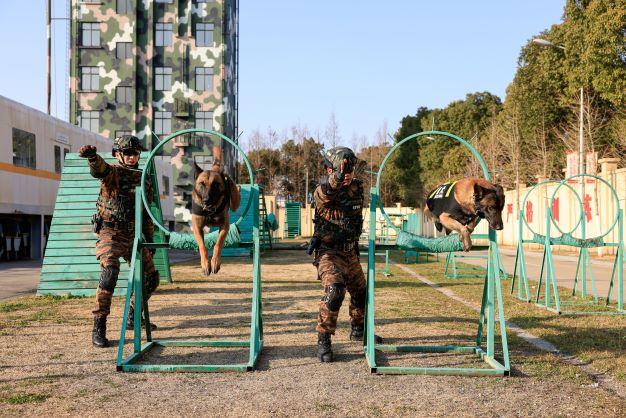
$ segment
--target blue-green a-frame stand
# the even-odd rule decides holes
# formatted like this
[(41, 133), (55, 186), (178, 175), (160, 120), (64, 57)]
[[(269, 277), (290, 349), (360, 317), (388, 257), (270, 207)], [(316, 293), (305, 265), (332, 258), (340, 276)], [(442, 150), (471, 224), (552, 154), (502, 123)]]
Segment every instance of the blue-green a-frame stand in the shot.
[[(116, 363), (117, 371), (134, 372), (204, 372), (249, 371), (253, 370), (263, 347), (263, 333), (261, 287), (259, 212), (259, 187), (254, 183), (253, 172), (246, 156), (236, 143), (223, 135), (214, 131), (199, 129), (188, 129), (172, 134), (159, 143), (151, 152), (148, 158), (150, 162), (163, 145), (177, 136), (199, 132), (217, 136), (231, 143), (240, 152), (248, 168), (250, 177), (250, 191), (247, 205), (239, 219), (230, 228), (236, 228), (239, 221), (245, 217), (247, 210), (253, 210), (253, 227), (252, 260), (253, 264), (251, 317), (249, 338), (245, 340), (199, 340), (153, 339), (150, 327), (145, 327), (145, 342), (142, 337), (141, 316), (142, 311), (146, 325), (150, 323), (149, 305), (145, 297), (145, 287), (142, 266), (142, 248), (169, 248), (169, 242), (161, 243), (152, 243), (144, 242), (140, 228), (136, 228), (126, 297)], [(225, 364), (156, 364), (146, 361), (147, 354), (156, 347), (249, 347), (248, 361), (244, 363)], [(124, 349), (127, 329), (126, 324), (130, 308), (131, 297), (134, 298), (135, 313), (133, 327), (132, 354), (124, 358)], [(138, 187), (135, 192), (135, 225), (142, 225), (143, 208), (147, 203), (144, 187)], [(169, 237), (170, 232), (157, 221), (152, 213), (147, 210), (155, 225)], [(146, 171), (141, 185), (144, 186)]]
[[(370, 210), (369, 219), (370, 230), (368, 240), (368, 269), (365, 318), (364, 349), (368, 365), (372, 373), (387, 374), (502, 376), (508, 375), (510, 371), (510, 363), (502, 293), (497, 240), (495, 230), (490, 228), (488, 236), (489, 241), (487, 265), (480, 313), (478, 321), (476, 338), (473, 345), (393, 345), (376, 343), (375, 333), (376, 243), (376, 209), (379, 207), (389, 226), (394, 226), (385, 212), (380, 197), (380, 188), (381, 174), (388, 159), (402, 144), (423, 136), (442, 136), (456, 140), (469, 149), (481, 165), (485, 178), (489, 181), (489, 174), (483, 159), (470, 143), (455, 135), (441, 131), (428, 131), (408, 136), (395, 144), (382, 162), (378, 173), (376, 186), (370, 189)], [(488, 364), (489, 368), (469, 367), (426, 367), (404, 366), (383, 366), (376, 364), (376, 350), (387, 352), (458, 353), (474, 354)], [(461, 251), (461, 242), (453, 236), (437, 238), (426, 238), (398, 230), (398, 244), (401, 234), (406, 245), (396, 245), (402, 249), (413, 248), (420, 251), (437, 252)], [(498, 321), (502, 354), (502, 362), (496, 358), (496, 321)]]

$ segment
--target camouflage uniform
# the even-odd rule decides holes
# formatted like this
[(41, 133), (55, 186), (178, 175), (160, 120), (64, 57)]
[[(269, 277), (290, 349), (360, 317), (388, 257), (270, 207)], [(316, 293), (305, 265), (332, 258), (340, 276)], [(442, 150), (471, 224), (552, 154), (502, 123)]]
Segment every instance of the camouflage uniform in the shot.
[(365, 277), (359, 261), (358, 248), (358, 240), (361, 233), (363, 221), (362, 212), (364, 197), (362, 180), (353, 179), (349, 186), (341, 187), (336, 178), (330, 176), (328, 180), (317, 187), (314, 194), (316, 204), (315, 217), (315, 234), (322, 242), (316, 252), (315, 264), (318, 270), (318, 277), (324, 286), (325, 296), (320, 300), (318, 322), (316, 329), (319, 333), (335, 334), (338, 314), (347, 289), (351, 296), (349, 311), (352, 327), (362, 327), (364, 319), (365, 297)]
[[(96, 296), (96, 306), (92, 313), (97, 317), (105, 317), (109, 315), (112, 295), (118, 278), (120, 266), (119, 258), (123, 257), (129, 264), (132, 257), (132, 251), (134, 235), (135, 189), (141, 182), (141, 171), (118, 165), (108, 165), (101, 156), (89, 157), (90, 175), (101, 180), (101, 189), (97, 204), (97, 213), (102, 219), (103, 225), (96, 246), (96, 257), (100, 262), (102, 270), (100, 281)], [(146, 295), (148, 299), (156, 289), (159, 282), (159, 273), (155, 270), (151, 252), (147, 248), (142, 248), (143, 270), (146, 286)], [(144, 214), (143, 232), (147, 241), (151, 242), (154, 234), (154, 227), (150, 217)], [(152, 196), (151, 185), (148, 181), (146, 194), (149, 200)]]

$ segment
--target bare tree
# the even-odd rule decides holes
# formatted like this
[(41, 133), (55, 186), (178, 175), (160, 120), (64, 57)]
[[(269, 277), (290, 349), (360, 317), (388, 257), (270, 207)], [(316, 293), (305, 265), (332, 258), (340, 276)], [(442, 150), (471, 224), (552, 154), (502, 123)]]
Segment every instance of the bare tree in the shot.
[[(608, 150), (597, 150), (597, 141), (598, 133), (606, 126), (610, 119), (610, 116), (604, 107), (599, 106), (597, 97), (591, 92), (585, 91), (583, 99), (583, 111), (584, 123), (583, 134), (585, 137), (585, 151), (603, 153)], [(568, 114), (563, 123), (556, 128), (554, 132), (557, 137), (561, 140), (569, 151), (578, 151), (579, 147), (579, 137), (580, 129), (579, 125), (580, 117), (580, 92), (575, 96), (575, 100), (567, 100)]]
[[(521, 132), (519, 126), (519, 118), (517, 108), (513, 108), (515, 109), (502, 111), (499, 118), (499, 125), (498, 134), (500, 141), (502, 154), (500, 161), (505, 169), (514, 179), (514, 185), (509, 182), (503, 181), (503, 185), (514, 186), (516, 190), (515, 213), (519, 213), (520, 205), (520, 190), (522, 178), (522, 143)], [(505, 180), (511, 176), (504, 176), (501, 180)]]
[(542, 122), (541, 126), (536, 128), (532, 139), (530, 152), (533, 158), (532, 158), (541, 168), (541, 176), (545, 179), (551, 177), (551, 172), (550, 159), (552, 155), (552, 151), (548, 139), (548, 133), (545, 124), (545, 115), (542, 115)]
[(333, 111), (330, 116), (328, 124), (324, 132), (324, 140), (332, 147), (336, 147), (339, 143), (341, 141), (341, 137), (338, 123), (336, 119), (335, 112)]

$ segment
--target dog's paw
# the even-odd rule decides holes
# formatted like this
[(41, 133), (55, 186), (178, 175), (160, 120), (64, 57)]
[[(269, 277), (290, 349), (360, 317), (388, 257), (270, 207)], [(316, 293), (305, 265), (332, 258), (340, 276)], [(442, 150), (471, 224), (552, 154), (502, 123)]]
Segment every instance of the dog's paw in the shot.
[(201, 265), (202, 271), (205, 276), (209, 276), (210, 275), (212, 271), (211, 267), (211, 263), (209, 263), (208, 259), (206, 259), (201, 261)]
[(214, 273), (218, 273), (221, 267), (221, 257), (219, 258), (213, 257), (211, 261), (211, 266), (212, 270)]
[(471, 239), (464, 239), (463, 242), (463, 249), (465, 252), (469, 252), (471, 250), (472, 246), (472, 244)]

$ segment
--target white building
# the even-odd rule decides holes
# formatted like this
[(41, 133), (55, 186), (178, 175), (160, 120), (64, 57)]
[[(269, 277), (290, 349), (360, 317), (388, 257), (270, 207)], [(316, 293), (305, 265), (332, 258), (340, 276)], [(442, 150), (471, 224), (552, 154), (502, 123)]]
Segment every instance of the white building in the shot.
[[(111, 140), (1, 96), (0, 97), (0, 262), (23, 258), (41, 258), (53, 212), (65, 154), (77, 152), (82, 145), (89, 144), (95, 145), (99, 151), (110, 151), (112, 147)], [(166, 161), (156, 160), (164, 217), (165, 221), (174, 221), (172, 196), (171, 167)], [(169, 187), (164, 191), (164, 185)]]

